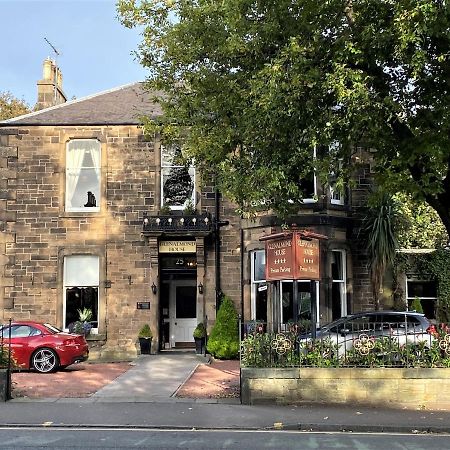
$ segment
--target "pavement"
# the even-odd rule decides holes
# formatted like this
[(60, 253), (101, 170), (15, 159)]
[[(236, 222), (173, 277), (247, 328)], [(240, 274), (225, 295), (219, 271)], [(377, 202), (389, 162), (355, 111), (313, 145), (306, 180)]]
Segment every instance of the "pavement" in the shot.
[[(81, 378), (71, 378), (75, 374), (67, 373), (66, 381), (50, 382), (60, 389), (59, 397), (43, 397), (21, 396), (0, 405), (0, 426), (25, 427), (101, 427), (124, 428), (193, 429), (222, 429), (259, 430), (263, 429), (321, 431), (428, 433), (450, 433), (450, 411), (439, 411), (378, 408), (368, 408), (358, 405), (329, 405), (323, 404), (279, 405), (274, 404), (256, 405), (241, 405), (235, 394), (238, 380), (237, 361), (231, 362), (214, 361), (210, 364), (201, 356), (184, 352), (141, 356), (130, 364), (110, 365), (116, 372), (116, 377), (85, 397), (64, 397), (64, 391), (73, 392), (72, 384), (81, 384)], [(42, 380), (49, 375), (32, 374)], [(95, 379), (95, 374), (88, 376)], [(222, 391), (214, 391), (220, 387)]]

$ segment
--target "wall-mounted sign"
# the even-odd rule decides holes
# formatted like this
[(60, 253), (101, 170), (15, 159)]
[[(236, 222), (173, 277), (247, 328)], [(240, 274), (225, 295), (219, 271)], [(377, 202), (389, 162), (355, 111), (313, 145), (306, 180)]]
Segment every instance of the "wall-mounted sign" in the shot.
[(296, 279), (320, 280), (319, 247), (319, 239), (305, 238), (301, 232), (293, 232), (283, 236), (266, 240), (266, 281), (273, 281), (287, 279), (298, 280)]
[(141, 309), (148, 310), (150, 309), (150, 302), (148, 301), (145, 301), (141, 302), (137, 302), (137, 309)]
[(191, 241), (174, 240), (170, 241), (159, 241), (159, 253), (196, 253), (196, 241)]

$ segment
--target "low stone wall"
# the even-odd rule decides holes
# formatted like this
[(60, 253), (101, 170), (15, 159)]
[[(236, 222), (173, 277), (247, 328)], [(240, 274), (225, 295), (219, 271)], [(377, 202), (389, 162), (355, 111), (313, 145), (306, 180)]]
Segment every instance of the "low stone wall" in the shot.
[[(8, 384), (8, 377), (10, 377), (10, 372), (9, 372), (5, 369), (0, 369), (0, 402), (3, 402), (9, 399), (7, 390)], [(10, 380), (9, 378), (9, 382), (10, 384)]]
[(383, 406), (415, 409), (420, 408), (450, 410), (450, 369), (444, 368), (306, 368), (277, 369), (241, 368), (241, 396), (243, 404), (276, 403), (280, 404), (305, 403), (335, 403), (358, 404), (372, 406)]

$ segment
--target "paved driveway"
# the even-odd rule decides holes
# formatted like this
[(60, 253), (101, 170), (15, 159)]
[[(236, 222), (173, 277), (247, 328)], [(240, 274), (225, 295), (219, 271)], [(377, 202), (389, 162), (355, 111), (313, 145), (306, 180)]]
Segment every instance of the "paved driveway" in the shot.
[(130, 363), (86, 363), (70, 366), (62, 371), (49, 374), (42, 374), (30, 371), (26, 372), (13, 373), (13, 396), (17, 402), (29, 399), (82, 398), (88, 397), (95, 401), (166, 401), (179, 397), (201, 399), (239, 398), (239, 361), (214, 361), (210, 364), (205, 364), (206, 360), (192, 353), (162, 353), (157, 355), (142, 355), (136, 360)]

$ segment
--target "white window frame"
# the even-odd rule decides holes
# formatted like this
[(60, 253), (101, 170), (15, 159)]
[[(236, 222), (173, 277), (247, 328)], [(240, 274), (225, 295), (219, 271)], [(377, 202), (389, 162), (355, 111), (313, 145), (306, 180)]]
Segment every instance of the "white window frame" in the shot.
[(161, 175), (160, 176), (160, 206), (164, 207), (168, 206), (171, 210), (184, 210), (190, 200), (194, 206), (196, 203), (196, 172), (194, 164), (191, 163), (187, 168), (192, 180), (193, 184), (193, 190), (190, 199), (186, 199), (185, 203), (182, 205), (165, 205), (164, 200), (164, 173), (166, 169), (171, 170), (169, 169), (176, 168), (181, 168), (186, 167), (182, 165), (168, 164), (164, 164), (163, 152), (165, 147), (161, 143), (160, 147)]
[[(280, 283), (280, 288), (279, 290), (280, 294), (279, 298), (280, 320), (280, 327), (284, 324), (282, 299), (283, 297), (283, 283), (293, 283), (294, 280), (281, 280)], [(316, 305), (315, 303), (316, 311), (316, 326), (320, 325), (319, 324), (319, 320), (320, 316), (319, 315), (320, 295), (320, 291), (319, 286), (320, 288), (319, 280), (316, 280), (315, 283)], [(295, 280), (299, 285), (301, 283), (303, 284), (308, 283), (309, 286), (312, 280)]]
[(347, 258), (346, 251), (342, 249), (333, 249), (331, 253), (336, 253), (340, 254), (342, 271), (342, 279), (336, 279), (332, 278), (332, 284), (339, 284), (339, 290), (341, 298), (340, 305), (341, 303), (341, 317), (347, 316), (347, 287), (346, 283), (347, 275)]
[[(101, 143), (96, 139), (73, 139), (66, 143), (66, 169), (65, 190), (65, 212), (100, 212), (101, 194), (101, 185), (102, 181), (101, 176), (101, 166), (102, 154)], [(68, 174), (76, 170), (80, 171), (83, 159), (79, 159), (69, 158), (69, 152), (72, 146), (83, 142), (88, 142), (91, 144), (95, 143), (97, 147), (98, 153), (97, 158), (91, 153), (92, 158), (94, 161), (94, 166), (88, 168), (93, 169), (97, 172), (98, 180), (97, 192), (95, 192), (96, 196), (96, 206), (90, 207), (79, 206), (75, 207), (71, 206), (71, 199), (69, 198), (69, 194), (73, 194), (76, 187), (76, 182), (71, 189), (69, 185), (71, 178)], [(76, 164), (80, 164), (80, 167), (74, 167), (70, 164)], [(95, 164), (95, 160), (97, 160), (97, 164)], [(82, 168), (86, 170), (86, 167)]]
[(261, 279), (256, 279), (256, 271), (255, 269), (256, 265), (256, 261), (257, 255), (263, 255), (264, 264), (265, 266), (265, 250), (255, 250), (250, 252), (251, 260), (251, 320), (256, 320), (256, 296), (259, 289), (267, 289), (267, 283), (265, 278)]
[[(77, 254), (75, 255), (66, 255), (64, 258), (63, 265), (63, 321), (62, 328), (67, 331), (66, 322), (66, 290), (72, 288), (85, 288), (89, 287), (96, 288), (98, 293), (97, 300), (97, 324), (99, 324), (100, 310), (100, 256), (89, 254)], [(70, 277), (67, 272), (68, 268), (68, 259), (72, 259), (73, 262), (77, 259), (82, 263), (86, 264), (86, 260), (90, 258), (96, 268), (96, 273), (92, 277), (92, 281), (96, 284), (90, 283), (70, 283)], [(98, 334), (98, 326), (89, 331), (93, 334)]]
[[(317, 203), (318, 199), (317, 200), (318, 195), (317, 190), (317, 177), (315, 169), (313, 169), (313, 197), (309, 198), (304, 198), (302, 199), (302, 203), (307, 204), (313, 203)], [(314, 146), (313, 151), (313, 160), (315, 160), (317, 156), (317, 153), (316, 146)]]
[[(329, 187), (330, 197), (330, 202), (331, 204), (340, 205), (344, 205), (345, 201), (345, 194), (344, 192), (340, 192), (333, 187), (332, 183), (331, 182)], [(339, 148), (341, 144), (337, 141), (333, 141), (329, 146), (329, 151), (330, 153)], [(338, 165), (340, 169), (342, 166), (342, 160), (339, 160)], [(333, 176), (333, 173), (329, 174)]]
[[(423, 283), (436, 282), (432, 280), (431, 280), (412, 278), (407, 277), (405, 281), (406, 304), (406, 310), (409, 310), (409, 302), (410, 300), (414, 300), (417, 296), (411, 297), (409, 296), (408, 283), (409, 282)], [(421, 300), (434, 300), (436, 304), (438, 299), (436, 295), (436, 297), (430, 297), (420, 296), (422, 297), (417, 297)]]

